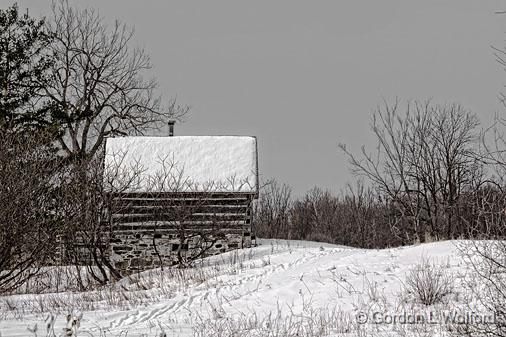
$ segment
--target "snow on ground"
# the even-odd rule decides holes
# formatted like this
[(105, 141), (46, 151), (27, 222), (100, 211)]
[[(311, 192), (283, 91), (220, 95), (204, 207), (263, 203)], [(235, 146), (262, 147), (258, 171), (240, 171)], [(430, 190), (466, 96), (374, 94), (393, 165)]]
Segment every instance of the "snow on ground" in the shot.
[[(462, 270), (463, 262), (454, 241), (449, 241), (381, 250), (368, 250), (311, 242), (275, 240), (261, 240), (258, 247), (231, 252), (208, 258), (191, 273), (184, 277), (168, 276), (168, 271), (155, 273), (146, 271), (139, 279), (144, 282), (142, 287), (138, 287), (139, 280), (122, 280), (115, 288), (153, 298), (141, 305), (113, 307), (97, 304), (96, 310), (83, 311), (79, 331), (90, 331), (96, 336), (118, 336), (127, 332), (129, 336), (158, 336), (162, 330), (169, 336), (186, 336), (199, 335), (197, 331), (224, 329), (226, 324), (240, 324), (245, 329), (274, 329), (270, 324), (280, 322), (279, 317), (316, 317), (321, 314), (339, 316), (341, 327), (346, 321), (350, 328), (356, 325), (356, 315), (366, 308), (371, 308), (370, 303), (382, 299), (394, 302), (402, 293), (402, 288), (406, 273), (417, 263), (424, 258), (443, 264), (451, 271), (457, 272)], [(43, 326), (47, 315), (29, 313), (17, 314), (17, 319), (4, 311), (0, 321), (0, 336), (30, 336), (26, 327)], [(64, 313), (57, 316), (56, 331), (60, 331), (64, 325)], [(74, 315), (79, 314), (79, 303), (75, 303)], [(31, 295), (35, 305), (37, 297), (48, 295)], [(121, 297), (121, 291), (113, 296)], [(200, 335), (209, 335), (209, 331)], [(11, 300), (15, 303), (16, 295)]]

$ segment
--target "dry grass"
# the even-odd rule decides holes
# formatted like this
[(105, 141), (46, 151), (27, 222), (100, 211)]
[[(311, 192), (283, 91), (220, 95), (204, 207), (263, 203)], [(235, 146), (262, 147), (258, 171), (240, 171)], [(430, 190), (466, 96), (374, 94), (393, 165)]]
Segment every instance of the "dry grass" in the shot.
[(58, 315), (76, 311), (93, 311), (101, 309), (117, 309), (124, 310), (153, 303), (172, 298), (174, 294), (193, 286), (202, 285), (209, 288), (215, 286), (219, 281), (219, 276), (239, 273), (241, 270), (259, 268), (270, 264), (269, 259), (262, 259), (258, 261), (252, 261), (253, 256), (251, 250), (231, 252), (210, 260), (204, 260), (198, 261), (193, 268), (179, 268), (175, 267), (154, 269), (127, 277), (107, 286), (100, 286), (89, 277), (84, 270), (80, 270), (80, 277), (85, 280), (86, 289), (82, 291), (78, 284), (76, 275), (78, 270), (74, 267), (54, 267), (48, 268), (37, 277), (32, 279), (14, 293), (0, 297), (0, 319), (12, 318), (20, 318), (28, 314), (43, 314), (49, 312)]

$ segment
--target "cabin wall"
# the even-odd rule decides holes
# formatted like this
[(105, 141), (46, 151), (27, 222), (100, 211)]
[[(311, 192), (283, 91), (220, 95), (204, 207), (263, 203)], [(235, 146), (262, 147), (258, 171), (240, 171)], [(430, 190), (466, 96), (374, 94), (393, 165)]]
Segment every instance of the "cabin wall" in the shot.
[[(213, 255), (239, 248), (251, 247), (256, 239), (251, 231), (252, 203), (254, 195), (241, 193), (208, 193), (134, 194), (130, 193), (114, 196), (109, 218), (112, 225), (110, 241), (110, 258), (116, 269), (125, 274), (161, 266), (177, 264), (181, 258), (185, 261), (198, 257)], [(181, 243), (181, 237), (186, 238)]]
[[(160, 230), (155, 234), (146, 232), (141, 229), (134, 229), (130, 231), (123, 231), (114, 234), (111, 244), (111, 259), (116, 269), (125, 273), (133, 272), (162, 266), (170, 266), (178, 263), (178, 249), (181, 249), (181, 253), (184, 259), (191, 259), (191, 256), (199, 254), (206, 247), (202, 248), (198, 238), (192, 238), (185, 241), (186, 243), (181, 246), (176, 232), (172, 230)], [(251, 247), (252, 243), (251, 235), (239, 233), (230, 233), (222, 235), (214, 235), (207, 238), (207, 241), (212, 240), (213, 244), (211, 248), (206, 250), (202, 256), (209, 256), (240, 248), (244, 248)]]

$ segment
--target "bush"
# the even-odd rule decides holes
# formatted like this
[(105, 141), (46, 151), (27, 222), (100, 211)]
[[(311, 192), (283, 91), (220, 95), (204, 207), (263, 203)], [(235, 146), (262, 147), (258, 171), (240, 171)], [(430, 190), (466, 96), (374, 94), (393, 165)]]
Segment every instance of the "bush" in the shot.
[(405, 284), (407, 292), (413, 296), (415, 301), (428, 306), (443, 302), (444, 299), (453, 292), (454, 286), (454, 278), (452, 274), (442, 266), (434, 264), (425, 259), (410, 270), (406, 278), (406, 282)]
[(58, 205), (60, 198), (55, 181), (59, 173), (60, 163), (55, 154), (50, 142), (51, 138), (42, 132), (22, 133), (15, 133), (0, 126), (0, 194), (0, 293), (12, 291), (20, 286), (36, 273), (41, 265), (49, 262), (55, 256), (55, 238), (62, 219), (59, 215)]
[(494, 317), (494, 321), (488, 324), (480, 324), (480, 322), (471, 322), (468, 328), (472, 333), (468, 334), (472, 336), (506, 336), (506, 242), (503, 240), (484, 240), (482, 241), (474, 241), (462, 243), (459, 248), (472, 272), (466, 280), (466, 287), (473, 296), (469, 304), (471, 310), (475, 310), (476, 307), (481, 307), (480, 310)]

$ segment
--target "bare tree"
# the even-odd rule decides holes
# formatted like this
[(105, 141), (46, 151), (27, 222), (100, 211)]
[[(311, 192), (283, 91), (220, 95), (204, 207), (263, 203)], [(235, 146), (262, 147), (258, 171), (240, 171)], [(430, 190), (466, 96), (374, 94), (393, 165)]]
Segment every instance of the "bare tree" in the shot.
[(134, 30), (117, 21), (109, 28), (97, 11), (90, 9), (83, 10), (72, 8), (66, 0), (62, 0), (52, 5), (53, 17), (48, 29), (54, 34), (54, 41), (51, 46), (54, 63), (50, 80), (44, 84), (44, 96), (49, 98), (52, 116), (63, 128), (58, 140), (62, 149), (68, 157), (81, 158), (90, 158), (98, 152), (106, 137), (115, 135), (142, 134), (150, 129), (157, 128), (169, 119), (182, 117), (188, 111), (188, 107), (179, 106), (174, 99), (166, 106), (161, 106), (161, 98), (156, 92), (157, 84), (154, 79), (146, 80), (145, 77), (151, 68), (149, 56), (143, 49), (131, 47)]
[(460, 198), (466, 190), (475, 188), (482, 180), (482, 166), (476, 155), (476, 148), (478, 137), (476, 130), (478, 123), (477, 118), (459, 105), (435, 105), (429, 101), (424, 103), (420, 102), (408, 103), (404, 114), (400, 114), (401, 105), (396, 101), (392, 106), (386, 103), (375, 112), (373, 120), (372, 130), (378, 141), (377, 153), (372, 154), (362, 148), (362, 158), (358, 158), (343, 145), (339, 146), (348, 156), (353, 172), (369, 179), (392, 203), (400, 214), (399, 223), (393, 223), (394, 230), (398, 231), (397, 225), (408, 218), (411, 230), (402, 229), (401, 233), (407, 234), (406, 241), (425, 240), (427, 235), (437, 239), (454, 237), (460, 234), (462, 218), (459, 214)]

